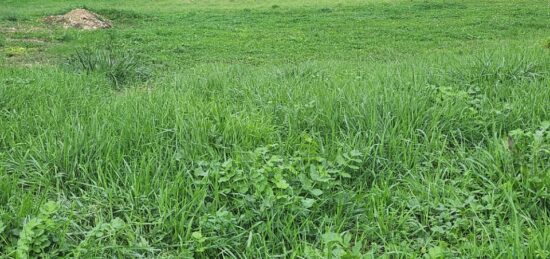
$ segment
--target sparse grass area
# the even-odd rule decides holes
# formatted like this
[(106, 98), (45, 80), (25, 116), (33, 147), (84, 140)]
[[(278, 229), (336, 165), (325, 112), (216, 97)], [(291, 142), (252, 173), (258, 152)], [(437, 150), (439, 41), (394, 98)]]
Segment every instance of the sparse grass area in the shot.
[[(0, 234), (0, 258), (54, 257), (263, 258), (415, 258), (549, 258), (550, 254), (550, 66), (548, 4), (538, 1), (246, 1), (70, 1), (6, 0), (0, 9)], [(95, 31), (66, 30), (40, 23), (41, 16), (61, 13), (82, 5), (113, 20), (114, 29)]]

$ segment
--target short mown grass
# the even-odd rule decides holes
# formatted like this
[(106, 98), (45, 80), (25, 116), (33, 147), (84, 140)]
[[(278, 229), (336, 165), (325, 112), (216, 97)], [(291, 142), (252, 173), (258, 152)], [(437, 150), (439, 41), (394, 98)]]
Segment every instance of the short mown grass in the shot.
[[(550, 30), (544, 4), (527, 1), (517, 4), (506, 1), (465, 1), (453, 5), (444, 1), (361, 2), (274, 2), (249, 6), (249, 2), (210, 1), (179, 5), (181, 1), (164, 0), (153, 8), (128, 3), (128, 7), (113, 6), (106, 1), (85, 2), (93, 10), (105, 10), (120, 20), (113, 30), (88, 32), (40, 27), (31, 2), (8, 2), (9, 10), (24, 19), (13, 32), (6, 32), (0, 69), (0, 256), (10, 258), (61, 257), (89, 258), (106, 257), (189, 258), (421, 258), (549, 258), (550, 246), (550, 51), (543, 46)], [(55, 41), (10, 58), (6, 50), (22, 47), (12, 38), (70, 37), (71, 41)], [(73, 2), (45, 1), (45, 10), (66, 10)], [(30, 66), (26, 63), (36, 51), (49, 58), (49, 63)], [(13, 28), (12, 21), (0, 21), (0, 29)], [(492, 17), (489, 25), (480, 16)]]

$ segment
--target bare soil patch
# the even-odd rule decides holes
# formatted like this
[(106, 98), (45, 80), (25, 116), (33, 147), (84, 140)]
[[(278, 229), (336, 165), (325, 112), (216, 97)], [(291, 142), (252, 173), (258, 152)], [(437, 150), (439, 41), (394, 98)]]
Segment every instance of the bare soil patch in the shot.
[(86, 30), (106, 29), (112, 27), (112, 23), (107, 19), (99, 15), (84, 9), (75, 9), (63, 15), (51, 16), (46, 17), (43, 19), (45, 23), (52, 24), (59, 24), (66, 28), (76, 28)]
[(39, 38), (18, 38), (16, 39), (6, 39), (9, 41), (17, 42), (32, 43), (41, 44), (48, 43), (48, 40)]

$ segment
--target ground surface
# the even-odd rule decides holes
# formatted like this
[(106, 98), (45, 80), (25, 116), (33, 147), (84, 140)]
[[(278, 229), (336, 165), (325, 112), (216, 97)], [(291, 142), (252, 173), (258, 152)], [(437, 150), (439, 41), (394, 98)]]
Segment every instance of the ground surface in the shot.
[[(186, 257), (293, 258), (429, 257), (550, 258), (550, 8), (545, 1), (476, 0), (454, 1), (425, 0), (399, 1), (190, 1), (172, 0), (150, 1), (90, 1), (2, 0), (0, 10), (0, 255), (8, 257), (60, 256), (71, 257)], [(83, 6), (112, 20), (114, 29), (91, 31), (61, 28), (41, 23), (41, 17), (60, 14)]]

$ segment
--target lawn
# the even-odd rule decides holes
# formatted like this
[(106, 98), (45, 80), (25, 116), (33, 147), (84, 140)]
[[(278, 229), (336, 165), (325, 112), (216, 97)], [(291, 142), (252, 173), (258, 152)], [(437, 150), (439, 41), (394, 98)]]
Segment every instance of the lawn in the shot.
[[(142, 258), (455, 258), (550, 258), (550, 7), (546, 1), (522, 0), (319, 0), (202, 0), (98, 0), (2, 0), (0, 4), (0, 258)], [(45, 24), (41, 18), (83, 7), (111, 19), (112, 29), (87, 31)]]

